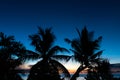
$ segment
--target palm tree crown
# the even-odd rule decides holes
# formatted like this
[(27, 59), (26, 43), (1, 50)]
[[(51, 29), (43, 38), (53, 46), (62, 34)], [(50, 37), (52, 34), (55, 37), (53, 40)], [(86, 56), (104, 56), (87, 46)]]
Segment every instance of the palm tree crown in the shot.
[[(29, 37), (31, 40), (31, 46), (32, 44), (35, 48), (36, 52), (35, 54), (38, 54), (38, 58), (42, 58), (42, 60), (37, 63), (37, 64), (33, 66), (30, 73), (31, 73), (29, 76), (28, 80), (30, 80), (34, 77), (35, 80), (35, 75), (36, 73), (37, 75), (36, 77), (38, 78), (38, 75), (41, 76), (40, 75), (44, 72), (46, 74), (52, 74), (50, 75), (54, 74), (51, 72), (52, 69), (53, 71), (53, 73), (56, 69), (56, 72), (58, 72), (60, 68), (63, 72), (63, 74), (64, 72), (66, 76), (70, 76), (68, 72), (62, 64), (55, 60), (55, 58), (60, 59), (65, 59), (67, 60), (71, 57), (64, 55), (57, 55), (57, 52), (69, 51), (68, 50), (57, 45), (55, 46), (53, 46), (55, 40), (55, 36), (51, 31), (52, 28), (46, 28), (45, 30), (40, 27), (38, 27), (38, 31), (39, 30), (37, 34), (31, 35)], [(44, 79), (45, 80), (45, 76), (47, 75), (43, 75), (43, 76), (39, 77), (39, 79), (41, 79), (42, 80), (42, 77), (44, 76)], [(38, 68), (42, 68), (43, 72), (41, 73), (40, 72), (42, 71), (38, 70)], [(53, 68), (55, 69), (53, 70), (52, 67)], [(50, 80), (50, 78), (48, 79)], [(46, 70), (47, 69), (49, 70)], [(36, 79), (37, 80), (38, 80), (38, 79)]]
[(93, 62), (95, 62), (95, 60), (97, 60), (100, 56), (102, 52), (102, 51), (95, 52), (97, 51), (95, 50), (99, 50), (99, 46), (100, 48), (99, 44), (102, 38), (101, 35), (98, 39), (94, 40), (93, 39), (93, 32), (88, 32), (86, 28), (86, 27), (82, 30), (81, 34), (80, 32), (77, 28), (77, 30), (79, 37), (76, 39), (71, 40), (67, 39), (65, 39), (65, 41), (71, 44), (72, 48), (71, 50), (74, 54), (73, 58), (81, 64), (79, 68), (78, 68), (76, 72), (71, 79), (71, 80), (75, 80), (75, 78), (80, 74), (78, 73), (87, 67)]
[(0, 66), (1, 64), (0, 69), (0, 79), (2, 80), (6, 80), (10, 79), (13, 80), (18, 79), (16, 80), (21, 80), (20, 76), (17, 75), (17, 72), (15, 68), (21, 64), (22, 64), (23, 58), (23, 56), (25, 52), (25, 47), (19, 42), (15, 41), (14, 36), (6, 36), (4, 33), (0, 32)]

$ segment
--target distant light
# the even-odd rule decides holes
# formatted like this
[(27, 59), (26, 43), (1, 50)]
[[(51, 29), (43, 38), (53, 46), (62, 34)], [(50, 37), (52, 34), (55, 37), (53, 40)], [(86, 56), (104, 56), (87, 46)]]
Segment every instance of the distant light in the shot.
[(87, 80), (83, 77), (78, 77), (77, 80)]

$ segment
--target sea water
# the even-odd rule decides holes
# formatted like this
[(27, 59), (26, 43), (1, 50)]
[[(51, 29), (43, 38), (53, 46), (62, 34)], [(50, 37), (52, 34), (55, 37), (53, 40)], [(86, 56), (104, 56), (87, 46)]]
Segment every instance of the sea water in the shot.
[[(22, 78), (23, 80), (27, 80), (27, 78), (29, 74), (30, 73), (25, 73), (27, 74), (19, 74)], [(79, 76), (76, 80), (85, 80), (84, 76), (85, 78), (86, 76), (86, 74), (80, 74), (80, 78)], [(120, 73), (113, 73), (113, 77), (118, 78), (120, 78)], [(69, 78), (65, 78), (64, 80), (69, 80)], [(73, 75), (72, 73), (71, 76)]]

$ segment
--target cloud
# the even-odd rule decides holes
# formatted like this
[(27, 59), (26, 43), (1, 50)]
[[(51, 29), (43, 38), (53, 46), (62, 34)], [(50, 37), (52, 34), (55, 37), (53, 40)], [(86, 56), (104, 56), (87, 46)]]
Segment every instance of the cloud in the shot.
[(27, 70), (31, 69), (32, 66), (25, 64), (19, 66), (15, 69)]

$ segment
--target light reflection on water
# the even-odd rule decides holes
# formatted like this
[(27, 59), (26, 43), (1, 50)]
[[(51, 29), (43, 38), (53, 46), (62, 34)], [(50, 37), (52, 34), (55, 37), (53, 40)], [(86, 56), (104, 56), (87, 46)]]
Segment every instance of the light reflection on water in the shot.
[(30, 73), (21, 74), (20, 72), (19, 74), (22, 78), (23, 80), (27, 80), (27, 78), (29, 74)]
[[(25, 73), (27, 74), (18, 74), (24, 79), (22, 80), (27, 80), (27, 78), (29, 74), (30, 73)], [(77, 80), (86, 80), (83, 78), (87, 75), (85, 74), (80, 74), (80, 77), (77, 78)], [(115, 73), (112, 75), (116, 78), (120, 78), (120, 73)], [(67, 78), (63, 79), (66, 80), (70, 80)], [(73, 75), (72, 73), (71, 76)]]

